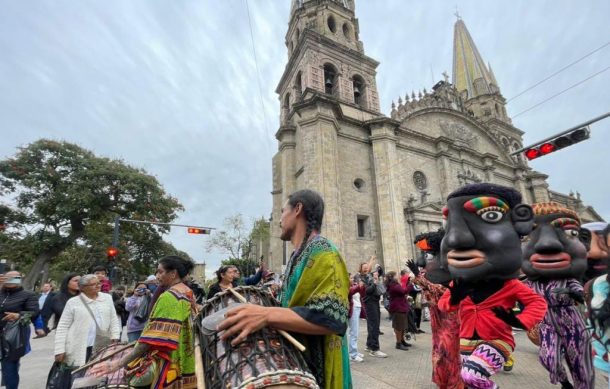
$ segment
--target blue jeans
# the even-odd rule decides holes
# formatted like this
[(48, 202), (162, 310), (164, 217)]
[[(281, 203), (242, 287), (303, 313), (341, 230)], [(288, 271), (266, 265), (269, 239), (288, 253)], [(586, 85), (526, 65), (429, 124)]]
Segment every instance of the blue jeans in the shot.
[(361, 307), (353, 307), (351, 316), (349, 320), (349, 355), (354, 358), (358, 353), (357, 344), (359, 329), (359, 324), (361, 309)]
[(1, 362), (2, 375), (2, 379), (7, 389), (18, 389), (19, 385), (19, 368), (20, 364), (19, 360), (15, 361), (3, 360)]
[(127, 334), (129, 344), (130, 343), (134, 341), (137, 341), (141, 335), (142, 331), (141, 329), (141, 331), (129, 332)]

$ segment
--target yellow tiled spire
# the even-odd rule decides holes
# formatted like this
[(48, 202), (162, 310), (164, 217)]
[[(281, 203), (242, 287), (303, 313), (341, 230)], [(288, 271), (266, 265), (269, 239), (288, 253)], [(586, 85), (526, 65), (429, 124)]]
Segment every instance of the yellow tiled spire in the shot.
[(462, 19), (458, 15), (458, 19), (454, 26), (453, 68), (453, 84), (459, 92), (468, 91), (468, 98), (475, 97), (484, 94), (490, 94), (499, 92), (496, 80), (490, 68), (487, 67), (478, 50)]

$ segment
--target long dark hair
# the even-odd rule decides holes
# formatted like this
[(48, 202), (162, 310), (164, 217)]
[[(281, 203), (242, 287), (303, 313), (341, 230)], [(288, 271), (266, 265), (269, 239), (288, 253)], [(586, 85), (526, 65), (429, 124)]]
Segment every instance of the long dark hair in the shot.
[(181, 279), (187, 276), (192, 270), (194, 266), (193, 262), (189, 260), (184, 259), (178, 256), (166, 256), (159, 261), (165, 271), (169, 271), (176, 270), (178, 275)]
[(395, 277), (397, 273), (394, 271), (390, 271), (386, 273), (384, 279), (384, 283), (386, 287), (389, 287), (389, 285), (395, 282), (397, 282), (395, 279)]
[[(69, 282), (72, 278), (80, 276), (78, 273), (69, 273), (68, 275), (64, 277), (61, 283), (60, 288), (60, 293), (64, 294), (71, 297), (72, 295), (69, 290), (68, 287)], [(76, 295), (77, 295), (81, 292), (77, 291)]]
[(324, 214), (324, 202), (321, 196), (317, 192), (306, 189), (304, 190), (300, 190), (293, 193), (288, 197), (288, 202), (293, 209), (299, 202), (302, 206), (303, 212), (306, 222), (306, 233), (302, 243), (301, 242), (300, 249), (302, 250), (307, 242), (313, 231), (320, 231)]

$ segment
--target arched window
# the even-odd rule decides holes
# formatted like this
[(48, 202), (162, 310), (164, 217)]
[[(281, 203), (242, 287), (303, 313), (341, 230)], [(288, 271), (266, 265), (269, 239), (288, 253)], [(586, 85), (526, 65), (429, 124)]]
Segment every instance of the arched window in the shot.
[(500, 109), (498, 104), (496, 102), (495, 106), (495, 110), (497, 115), (501, 115)]
[(334, 95), (336, 90), (337, 78), (337, 71), (333, 65), (327, 63), (324, 66), (324, 79), (325, 93), (330, 95)]
[(327, 22), (328, 27), (331, 32), (335, 33), (336, 31), (336, 23), (334, 18), (332, 15), (328, 17)]
[(349, 25), (346, 23), (344, 23), (342, 27), (343, 33), (345, 37), (348, 41), (351, 41), (351, 33)]
[(300, 100), (302, 93), (302, 73), (299, 71), (296, 76), (294, 86), (297, 100)]
[(361, 76), (355, 75), (353, 78), (353, 91), (354, 103), (361, 106), (364, 106), (365, 98), (364, 99), (365, 93), (365, 84), (363, 79)]

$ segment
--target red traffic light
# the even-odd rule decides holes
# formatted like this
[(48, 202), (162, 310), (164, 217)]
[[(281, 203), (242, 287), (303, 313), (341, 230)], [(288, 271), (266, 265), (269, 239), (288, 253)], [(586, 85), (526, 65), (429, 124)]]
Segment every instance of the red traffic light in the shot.
[(539, 149), (542, 154), (548, 154), (556, 150), (556, 148), (554, 144), (550, 143), (545, 143), (541, 145)]
[(528, 160), (532, 160), (542, 155), (540, 151), (538, 149), (534, 148), (530, 149), (529, 149), (524, 152), (525, 155)]
[(187, 232), (190, 234), (209, 234), (209, 229), (200, 228), (196, 227), (188, 227)]
[(113, 247), (109, 247), (106, 251), (108, 259), (109, 258), (113, 258), (117, 256), (119, 252), (119, 251), (117, 248)]

